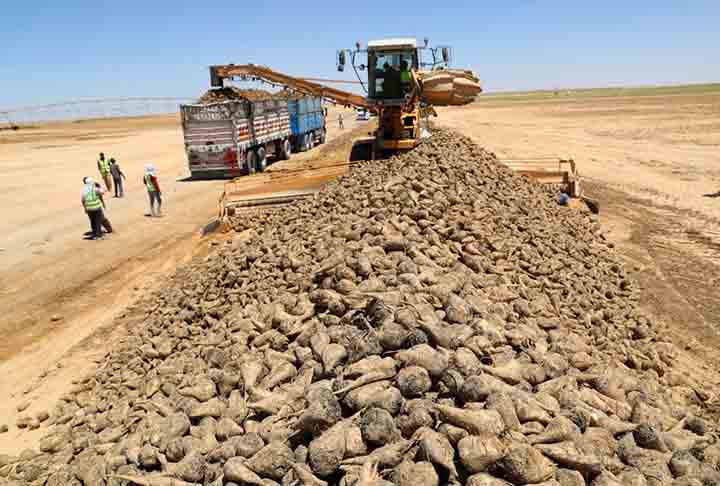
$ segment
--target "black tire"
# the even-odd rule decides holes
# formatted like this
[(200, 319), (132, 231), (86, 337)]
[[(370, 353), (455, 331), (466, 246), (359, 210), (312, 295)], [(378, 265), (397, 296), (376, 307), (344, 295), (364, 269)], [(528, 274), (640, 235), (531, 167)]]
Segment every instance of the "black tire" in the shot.
[(358, 142), (353, 144), (350, 155), (350, 162), (361, 161), (365, 161), (372, 160), (372, 143), (366, 142)]
[(312, 133), (308, 133), (305, 137), (305, 141), (306, 151), (310, 151), (313, 147), (313, 137)]
[(288, 139), (282, 140), (279, 145), (279, 152), (281, 160), (289, 160), (291, 155), (292, 149), (290, 141)]
[(326, 132), (325, 130), (321, 130), (319, 133), (319, 144), (324, 144), (326, 141)]
[(246, 157), (248, 172), (250, 174), (254, 174), (256, 170), (257, 162), (257, 155), (255, 151), (251, 150), (247, 153)]
[(267, 158), (265, 149), (261, 147), (262, 148), (258, 148), (257, 153), (257, 172), (263, 172), (267, 166)]

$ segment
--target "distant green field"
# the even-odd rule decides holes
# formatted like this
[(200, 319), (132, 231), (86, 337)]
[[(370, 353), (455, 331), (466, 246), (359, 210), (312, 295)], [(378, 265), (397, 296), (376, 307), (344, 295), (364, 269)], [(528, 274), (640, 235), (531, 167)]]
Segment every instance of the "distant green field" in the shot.
[(477, 98), (477, 102), (510, 101), (536, 101), (560, 99), (580, 99), (598, 97), (626, 97), (649, 96), (689, 95), (712, 94), (720, 94), (720, 83), (703, 84), (670, 86), (640, 87), (632, 87), (624, 88), (620, 87), (606, 88), (572, 89), (543, 90), (520, 92), (502, 92), (482, 94)]

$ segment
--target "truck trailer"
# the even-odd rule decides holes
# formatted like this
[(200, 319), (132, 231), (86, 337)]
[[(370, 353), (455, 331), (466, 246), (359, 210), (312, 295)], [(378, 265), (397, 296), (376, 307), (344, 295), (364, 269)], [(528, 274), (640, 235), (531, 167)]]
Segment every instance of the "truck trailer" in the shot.
[(324, 143), (326, 126), (320, 97), (304, 97), (295, 99), (270, 99), (257, 101), (241, 100), (232, 100), (209, 103), (180, 105), (185, 147), (192, 178), (234, 177), (263, 171), (271, 161), (289, 159), (292, 152), (309, 150), (317, 143)]
[(325, 142), (326, 132), (326, 124), (321, 99), (316, 97), (302, 97), (304, 98), (293, 99), (288, 101), (288, 110), (290, 118), (292, 152), (299, 152), (309, 150), (316, 144), (321, 144)]

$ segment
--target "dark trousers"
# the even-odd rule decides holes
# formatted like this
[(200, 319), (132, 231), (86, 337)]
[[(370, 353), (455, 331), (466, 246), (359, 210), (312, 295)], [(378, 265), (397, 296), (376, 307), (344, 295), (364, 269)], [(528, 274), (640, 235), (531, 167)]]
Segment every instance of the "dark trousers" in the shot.
[(109, 220), (106, 215), (103, 214), (102, 228), (104, 229), (106, 233), (113, 233), (113, 229), (111, 224)]
[(101, 209), (86, 211), (90, 221), (92, 232), (94, 237), (102, 237), (102, 224), (104, 219), (104, 213)]
[(115, 197), (123, 197), (124, 195), (123, 187), (123, 183), (121, 178), (113, 178), (114, 188)]
[[(148, 191), (149, 198), (150, 202), (150, 214), (153, 216), (160, 216), (161, 212), (161, 208), (162, 202), (160, 193), (156, 191)], [(157, 207), (157, 212), (155, 208), (155, 207)]]

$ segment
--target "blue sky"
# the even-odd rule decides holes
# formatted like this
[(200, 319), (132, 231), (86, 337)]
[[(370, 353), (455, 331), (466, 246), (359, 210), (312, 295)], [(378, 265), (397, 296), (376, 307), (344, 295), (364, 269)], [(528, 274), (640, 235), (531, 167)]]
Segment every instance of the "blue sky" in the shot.
[(720, 1), (606, 0), (601, 2), (567, 1), (477, 1), (459, 2), (433, 0), (348, 2), (323, 0), (280, 2), (149, 0), (98, 1), (74, 0), (39, 2), (5, 0), (0, 19), (0, 107), (36, 104), (90, 97), (155, 96), (198, 96), (208, 87), (207, 64), (256, 62), (300, 76), (352, 78), (352, 72), (341, 75), (335, 71), (335, 50), (375, 38), (409, 36), (454, 46), (454, 66), (470, 68), (478, 72), (487, 90), (494, 90), (680, 83), (720, 81)]

